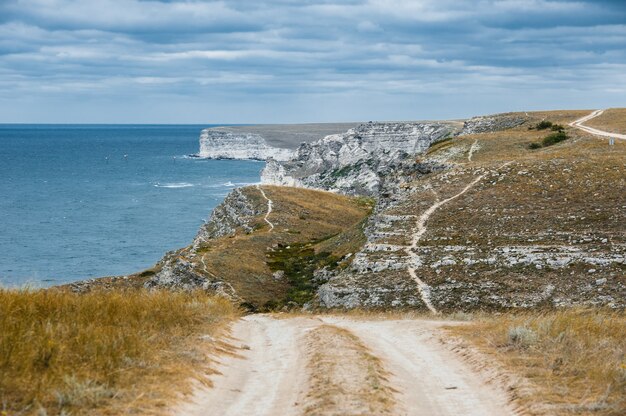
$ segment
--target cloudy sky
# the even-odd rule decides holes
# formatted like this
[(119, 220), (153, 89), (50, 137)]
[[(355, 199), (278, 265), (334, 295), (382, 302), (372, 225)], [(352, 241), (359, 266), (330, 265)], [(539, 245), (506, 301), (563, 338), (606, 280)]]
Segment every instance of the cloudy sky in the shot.
[(318, 0), (147, 1), (139, 0), (0, 0), (0, 122), (109, 123), (251, 123), (460, 118), (478, 114), (519, 110), (626, 106), (626, 0)]

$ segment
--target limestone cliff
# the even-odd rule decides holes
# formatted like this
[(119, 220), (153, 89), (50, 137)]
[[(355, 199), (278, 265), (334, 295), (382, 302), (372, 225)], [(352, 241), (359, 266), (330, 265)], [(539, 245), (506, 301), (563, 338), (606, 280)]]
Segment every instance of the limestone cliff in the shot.
[(293, 150), (269, 146), (264, 138), (260, 134), (231, 131), (224, 128), (210, 128), (202, 130), (200, 138), (200, 149), (197, 157), (212, 159), (241, 159), (264, 160), (271, 158), (277, 160), (287, 160), (293, 156)]
[(334, 191), (346, 194), (376, 196), (381, 190), (381, 183), (385, 175), (392, 171), (393, 167), (405, 159), (423, 153), (435, 142), (456, 133), (456, 124), (444, 122), (418, 123), (374, 123), (370, 122), (358, 126), (343, 134), (330, 135), (313, 143), (303, 143), (297, 150), (295, 157), (286, 161), (270, 159), (261, 175), (262, 183), (269, 184), (304, 187)]
[[(434, 146), (416, 163), (410, 160), (396, 166), (379, 194), (376, 209), (365, 227), (366, 245), (353, 255), (349, 266), (332, 274), (318, 290), (318, 300), (322, 306), (336, 308), (383, 307), (433, 308), (440, 311), (548, 307), (577, 305), (626, 307), (626, 281), (623, 276), (626, 265), (626, 235), (623, 218), (626, 198), (613, 192), (613, 184), (624, 184), (622, 154), (608, 154), (598, 140), (579, 137), (543, 152), (530, 152), (527, 145), (546, 134), (528, 129), (545, 118), (563, 124), (578, 116), (565, 113), (529, 115), (512, 114), (479, 117), (466, 121), (459, 137)], [(411, 170), (420, 165), (439, 167), (434, 170)], [(418, 232), (419, 243), (413, 242)]]
[(512, 113), (510, 114), (503, 114), (488, 116), (482, 116), (474, 117), (465, 121), (462, 130), (460, 134), (463, 135), (486, 133), (507, 130), (518, 126), (524, 123), (528, 118), (518, 114)]

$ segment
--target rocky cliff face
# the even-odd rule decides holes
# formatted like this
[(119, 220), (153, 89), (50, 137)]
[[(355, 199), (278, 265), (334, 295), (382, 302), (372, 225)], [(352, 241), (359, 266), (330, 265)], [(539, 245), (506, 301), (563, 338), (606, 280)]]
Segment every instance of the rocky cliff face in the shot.
[(239, 228), (246, 233), (249, 233), (253, 231), (251, 224), (252, 219), (261, 213), (260, 207), (256, 204), (243, 192), (241, 188), (237, 188), (230, 193), (221, 204), (216, 207), (211, 214), (209, 219), (200, 229), (193, 243), (194, 246), (209, 240), (225, 236), (233, 236)]
[(217, 159), (243, 159), (266, 160), (271, 158), (275, 160), (289, 160), (294, 154), (293, 150), (269, 146), (261, 135), (252, 133), (236, 132), (229, 131), (224, 128), (209, 128), (202, 130), (200, 138), (200, 149), (197, 156), (202, 158)]
[(381, 190), (381, 184), (383, 177), (392, 171), (396, 165), (409, 157), (422, 153), (428, 149), (431, 144), (455, 133), (455, 126), (450, 123), (370, 123), (362, 124), (343, 134), (331, 135), (312, 143), (304, 143), (299, 147), (295, 156), (288, 161), (270, 160), (261, 175), (262, 183), (269, 184), (304, 187), (334, 191), (352, 195), (365, 195), (376, 196)]
[(233, 299), (237, 299), (234, 289), (217, 276), (211, 276), (201, 262), (201, 258), (197, 254), (200, 245), (225, 236), (234, 236), (237, 232), (250, 233), (254, 230), (251, 223), (255, 216), (260, 215), (264, 207), (253, 201), (243, 189), (239, 188), (232, 191), (219, 206), (214, 209), (208, 221), (202, 226), (190, 247), (167, 253), (158, 264), (160, 270), (145, 283), (145, 287), (164, 287), (184, 289), (201, 288), (219, 293)]

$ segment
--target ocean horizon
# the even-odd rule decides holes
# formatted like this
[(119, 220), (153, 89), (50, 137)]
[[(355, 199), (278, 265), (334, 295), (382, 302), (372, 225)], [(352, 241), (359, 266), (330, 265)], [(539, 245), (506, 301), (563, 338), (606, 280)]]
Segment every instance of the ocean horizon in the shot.
[(264, 162), (235, 160), (207, 160), (187, 157), (198, 152), (198, 140), (201, 129), (220, 125), (175, 124), (0, 124), (0, 249), (3, 254), (0, 264), (0, 286), (13, 287), (27, 285), (43, 287), (97, 277), (130, 274), (152, 266), (168, 251), (182, 247), (190, 243), (202, 223), (233, 188), (258, 182)]

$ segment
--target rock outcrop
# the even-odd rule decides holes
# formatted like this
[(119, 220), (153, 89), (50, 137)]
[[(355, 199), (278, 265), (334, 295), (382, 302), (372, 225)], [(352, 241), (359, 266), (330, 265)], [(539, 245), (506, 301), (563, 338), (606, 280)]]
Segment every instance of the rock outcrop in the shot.
[(381, 179), (406, 158), (425, 152), (435, 142), (455, 133), (455, 124), (442, 122), (424, 123), (374, 123), (370, 122), (358, 126), (343, 134), (330, 135), (313, 143), (303, 143), (298, 149), (295, 157), (287, 161), (270, 159), (261, 175), (262, 183), (276, 185), (295, 186), (333, 191), (351, 195), (363, 195), (376, 196), (381, 190)]
[(516, 114), (500, 114), (498, 115), (474, 117), (465, 121), (460, 135), (478, 134), (506, 130), (516, 127), (527, 121), (527, 118), (521, 116)]
[(294, 156), (294, 151), (289, 149), (269, 146), (261, 135), (253, 133), (249, 133), (229, 131), (227, 128), (209, 128), (202, 130), (200, 138), (200, 149), (197, 156), (201, 158), (216, 159), (239, 159), (266, 160), (271, 158), (275, 160), (287, 160)]
[[(198, 258), (197, 251), (202, 244), (221, 237), (232, 236), (238, 232), (250, 233), (254, 230), (251, 224), (254, 217), (261, 214), (263, 207), (251, 200), (242, 189), (238, 188), (232, 191), (221, 204), (214, 209), (208, 221), (202, 226), (190, 247), (176, 251), (168, 252), (156, 267), (160, 270), (145, 283), (145, 287), (167, 287), (187, 290), (197, 288), (214, 291), (235, 300), (236, 295), (231, 286), (216, 276), (209, 275)], [(199, 273), (200, 269), (205, 273)]]
[(224, 201), (213, 210), (208, 221), (201, 227), (193, 243), (194, 246), (211, 239), (234, 235), (237, 229), (241, 229), (248, 234), (253, 231), (251, 224), (252, 219), (261, 213), (260, 208), (246, 196), (240, 187), (228, 194)]

